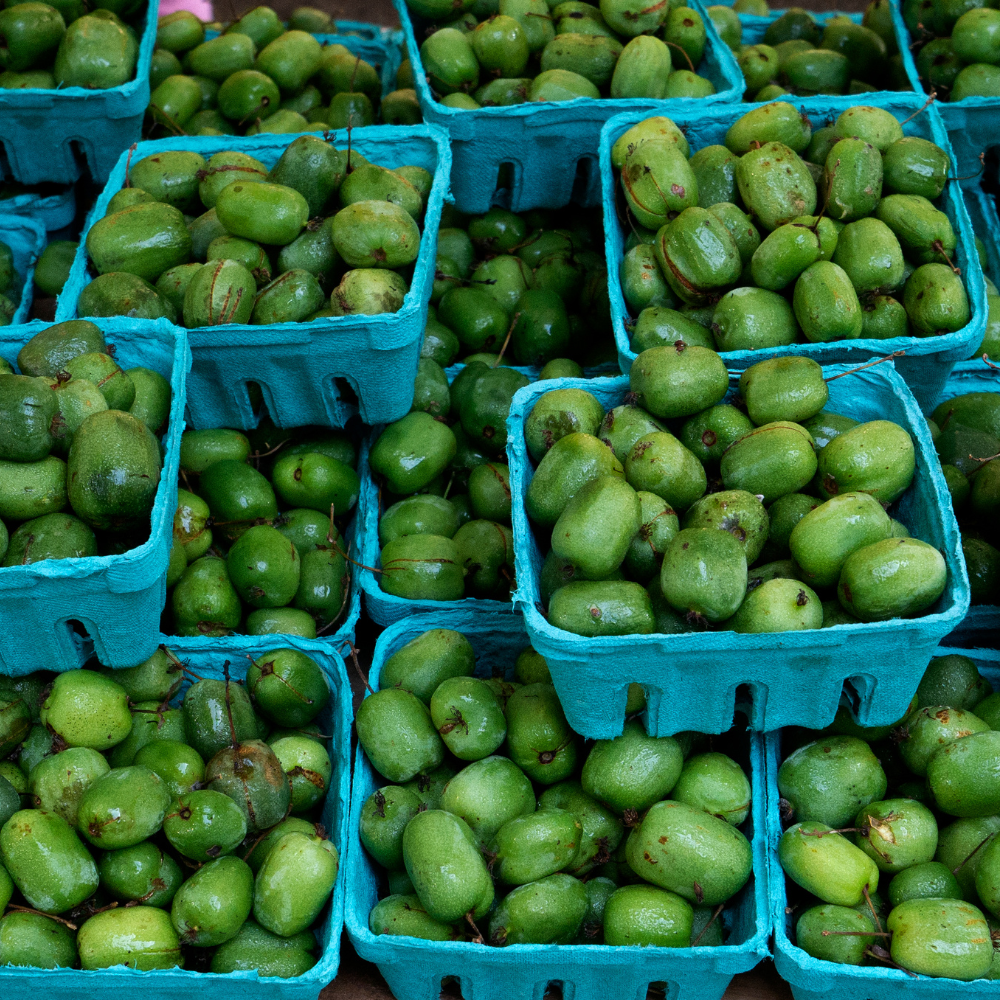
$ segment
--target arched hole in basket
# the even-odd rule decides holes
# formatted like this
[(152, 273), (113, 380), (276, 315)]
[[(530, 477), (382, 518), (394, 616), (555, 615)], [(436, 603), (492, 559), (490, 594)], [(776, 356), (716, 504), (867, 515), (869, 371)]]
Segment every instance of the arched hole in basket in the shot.
[(68, 143), (72, 156), (73, 160), (80, 172), (84, 176), (93, 172), (90, 169), (88, 155), (83, 140), (79, 139), (73, 139)]
[(63, 623), (71, 634), (75, 635), (81, 638), (89, 638), (88, 630), (81, 620), (75, 619), (68, 619)]
[(342, 404), (353, 406), (359, 406), (359, 398), (354, 386), (347, 377), (334, 377), (333, 383), (336, 395)]
[(738, 686), (735, 693), (734, 704), (734, 713), (741, 712), (746, 715), (748, 719), (752, 718), (754, 699), (754, 693), (751, 685), (745, 683)]
[(460, 1000), (463, 996), (461, 989), (461, 985), (460, 978), (453, 975), (442, 977), (440, 985), (440, 998), (449, 998), (449, 1000)]
[(261, 384), (256, 381), (249, 380), (243, 384), (246, 392), (250, 410), (254, 416), (259, 417), (263, 415), (264, 408), (264, 396)]
[(563, 981), (552, 980), (545, 984), (541, 994), (540, 1000), (572, 1000), (572, 986), (569, 991), (565, 990)]
[(519, 179), (519, 170), (514, 161), (505, 161), (500, 163), (498, 167), (496, 184), (492, 200), (493, 204), (508, 206)]
[(0, 179), (12, 177), (12, 172), (10, 168), (10, 163), (5, 142), (0, 142)]
[(846, 679), (843, 685), (839, 706), (848, 708), (854, 720), (862, 726), (870, 725), (868, 718), (870, 707), (877, 688), (874, 678), (864, 674), (856, 674)]
[(599, 179), (597, 157), (587, 156), (580, 158), (577, 163), (572, 192), (572, 201), (583, 204), (591, 200), (588, 196), (592, 184)]
[(664, 982), (660, 981), (650, 983), (647, 991), (646, 1000), (676, 1000), (679, 991), (677, 983), (671, 982)]

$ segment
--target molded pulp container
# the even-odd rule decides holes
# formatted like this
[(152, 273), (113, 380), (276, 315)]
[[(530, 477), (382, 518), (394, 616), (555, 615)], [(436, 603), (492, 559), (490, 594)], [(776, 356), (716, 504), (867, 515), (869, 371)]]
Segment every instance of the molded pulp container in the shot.
[(400, 48), (391, 35), (383, 34), (378, 27), (360, 22), (335, 22), (339, 32), (364, 30), (364, 34), (323, 34), (314, 36), (324, 45), (340, 44), (375, 67), (379, 73), (382, 86), (382, 96), (396, 90), (396, 75), (402, 60)]
[[(739, 13), (739, 17), (743, 30), (743, 44), (757, 44), (763, 41), (765, 30), (787, 11), (780, 9), (771, 11), (771, 15), (764, 17)], [(856, 12), (821, 11), (811, 10), (809, 12), (817, 23), (822, 27), (835, 18), (846, 17), (858, 24), (862, 24), (863, 14)], [(901, 91), (887, 90), (850, 95), (854, 104), (880, 104), (883, 98), (895, 96)], [(909, 40), (903, 41), (899, 33), (899, 26), (894, 23), (897, 47), (901, 49)], [(828, 95), (819, 95), (819, 100), (825, 100)]]
[[(313, 36), (323, 45), (339, 44), (372, 65), (379, 72), (383, 96), (396, 89), (395, 81), (401, 60), (400, 47), (392, 32), (377, 25), (352, 21), (335, 21), (337, 34), (317, 34)], [(217, 37), (219, 32), (212, 30), (205, 33), (206, 41)]]
[(56, 194), (43, 196), (34, 192), (20, 194), (0, 201), (0, 211), (5, 215), (27, 216), (41, 222), (47, 232), (52, 233), (71, 225), (76, 215), (75, 187), (70, 186)]
[(357, 559), (361, 566), (352, 566), (352, 572), (359, 576), (368, 615), (379, 625), (387, 626), (415, 615), (461, 611), (472, 617), (484, 614), (496, 615), (511, 614), (514, 609), (512, 603), (469, 597), (452, 602), (425, 600), (409, 600), (384, 592), (379, 585), (380, 553), (378, 526), (382, 512), (381, 490), (373, 478), (368, 461), (368, 450), (385, 427), (375, 427), (361, 449), (358, 468), (362, 480), (357, 515), (360, 554)]
[[(971, 307), (971, 320), (962, 330), (938, 336), (804, 343), (755, 351), (729, 351), (722, 354), (730, 365), (751, 364), (766, 357), (796, 355), (814, 357), (820, 364), (843, 363), (859, 364), (898, 351), (906, 352), (893, 363), (924, 409), (933, 408), (953, 363), (967, 359), (982, 339), (985, 326), (985, 295), (971, 227), (958, 183), (950, 181), (939, 199), (939, 207), (949, 215), (958, 238), (956, 265), (963, 273)], [(610, 159), (613, 143), (630, 127), (649, 116), (631, 113), (609, 121), (601, 133), (601, 168), (604, 196), (605, 238), (612, 320), (622, 371), (627, 373), (636, 354), (632, 351), (626, 323), (632, 323), (621, 288), (620, 267), (624, 252), (624, 232), (618, 215), (619, 179)], [(686, 110), (670, 115), (687, 136), (693, 152), (710, 144), (723, 144), (726, 131), (752, 107), (736, 105), (692, 113)], [(815, 129), (834, 121), (841, 112), (871, 95), (800, 98), (784, 98), (809, 116)], [(951, 155), (948, 137), (934, 108), (930, 106), (905, 125), (903, 132), (932, 140)], [(877, 103), (903, 121), (923, 105), (921, 97), (908, 93), (883, 94)]]
[[(80, 665), (81, 646), (72, 624), (79, 623), (92, 639), (100, 662), (113, 667), (130, 667), (149, 657), (157, 647), (176, 503), (180, 439), (184, 427), (185, 385), (191, 361), (185, 334), (164, 321), (137, 323), (124, 317), (97, 321), (122, 368), (142, 366), (156, 370), (171, 382), (172, 402), (168, 428), (162, 438), (164, 456), (160, 482), (151, 514), (150, 538), (137, 547), (119, 555), (46, 560), (26, 565), (0, 568), (0, 671), (17, 676), (42, 669), (63, 670)], [(36, 323), (0, 329), (0, 355), (14, 364), (20, 347), (49, 324)]]
[[(398, 1000), (438, 1000), (443, 978), (456, 977), (466, 1000), (538, 1000), (552, 981), (561, 984), (563, 996), (577, 1000), (606, 1000), (610, 995), (623, 1000), (645, 1000), (650, 983), (666, 983), (666, 996), (675, 1000), (719, 1000), (735, 973), (748, 971), (768, 954), (769, 925), (763, 869), (764, 775), (761, 736), (749, 733), (750, 774), (753, 792), (751, 815), (742, 830), (753, 844), (753, 876), (724, 912), (724, 920), (731, 944), (720, 947), (672, 948), (613, 947), (602, 945), (516, 945), (500, 948), (464, 942), (432, 942), (410, 937), (371, 934), (367, 918), (379, 895), (380, 872), (364, 850), (357, 835), (362, 805), (375, 788), (385, 783), (358, 747), (355, 763), (348, 856), (348, 899), (345, 918), (347, 931), (359, 956), (376, 964)], [(382, 662), (397, 649), (428, 629), (445, 627), (461, 631), (476, 648), (478, 676), (511, 675), (515, 658), (528, 642), (520, 620), (509, 616), (473, 616), (460, 611), (412, 618), (389, 627), (378, 639), (369, 680), (376, 691)]]
[[(965, 200), (974, 231), (985, 243), (988, 259), (987, 276), (995, 282), (1000, 281), (1000, 225), (993, 197), (984, 193), (980, 187), (965, 190)], [(937, 402), (973, 392), (1000, 392), (1000, 371), (983, 362), (978, 356), (973, 359), (956, 364)], [(996, 636), (986, 634), (1000, 628), (1000, 607), (973, 604), (959, 627), (947, 638), (948, 644), (977, 646), (984, 642), (992, 642)]]
[[(659, 736), (686, 730), (716, 734), (730, 729), (739, 689), (746, 684), (752, 692), (752, 728), (764, 731), (795, 724), (819, 729), (833, 720), (846, 681), (857, 696), (858, 721), (865, 726), (894, 723), (903, 713), (939, 641), (959, 624), (969, 606), (969, 586), (949, 496), (924, 418), (903, 381), (887, 363), (830, 382), (827, 409), (864, 421), (883, 419), (895, 421), (910, 433), (917, 453), (914, 481), (892, 512), (916, 536), (942, 550), (949, 572), (946, 591), (928, 613), (918, 618), (840, 625), (824, 629), (765, 634), (742, 634), (724, 631), (586, 638), (549, 625), (539, 599), (539, 578), (543, 557), (524, 508), (524, 496), (533, 472), (524, 437), (524, 422), (537, 400), (551, 389), (570, 387), (590, 390), (607, 410), (623, 402), (629, 390), (627, 378), (593, 380), (561, 379), (527, 387), (517, 392), (508, 422), (508, 457), (512, 495), (517, 587), (514, 605), (522, 611), (532, 645), (546, 660), (570, 726), (590, 738), (609, 738), (621, 733), (629, 682), (641, 683), (647, 695), (647, 732)], [(730, 399), (734, 398), (739, 372), (730, 371)], [(838, 365), (823, 369), (828, 378), (849, 368)]]
[(581, 205), (598, 205), (601, 195), (596, 152), (601, 126), (611, 117), (625, 111), (644, 111), (645, 115), (668, 114), (690, 106), (692, 114), (704, 114), (709, 107), (741, 101), (745, 82), (730, 49), (721, 41), (700, 0), (690, 0), (690, 5), (703, 16), (708, 34), (702, 74), (711, 79), (718, 93), (701, 99), (600, 99), (582, 98), (561, 102), (530, 102), (519, 105), (468, 110), (450, 108), (436, 101), (428, 84), (419, 51), (423, 25), (415, 25), (404, 0), (393, 0), (404, 32), (416, 90), (425, 121), (446, 127), (451, 137), (453, 157), (452, 186), (458, 210), (475, 214), (486, 212), (493, 201), (501, 168), (507, 165), (513, 174), (509, 194), (510, 208), (517, 213), (533, 208), (563, 207), (574, 193)]
[[(19, 287), (21, 298), (10, 325), (19, 325), (28, 322), (32, 304), (34, 291), (33, 279), (35, 263), (47, 243), (46, 228), (41, 220), (18, 214), (0, 214), (0, 241), (8, 245), (13, 253), (14, 266), (16, 274), (15, 285)], [(0, 212), (5, 204), (0, 201)], [(14, 295), (9, 296), (13, 302)]]
[[(779, 811), (780, 796), (777, 789), (777, 772), (781, 759), (781, 733), (770, 733), (765, 738), (768, 795), (767, 808), (767, 854), (770, 907), (774, 931), (774, 962), (779, 975), (789, 983), (795, 1000), (839, 1000), (846, 997), (863, 997), (867, 1000), (902, 1000), (903, 990), (911, 998), (919, 994), (927, 1000), (964, 996), (996, 997), (1000, 988), (995, 981), (983, 979), (970, 982), (914, 975), (892, 967), (876, 965), (861, 967), (839, 964), (815, 959), (792, 943), (789, 935), (793, 930), (795, 915), (786, 913), (787, 902), (785, 876), (778, 859), (778, 845), (783, 831)], [(1000, 653), (994, 650), (974, 649), (953, 649), (941, 647), (934, 654), (960, 653), (971, 656), (995, 689), (1000, 687)]]
[(81, 160), (84, 156), (90, 175), (99, 182), (106, 180), (121, 153), (141, 138), (143, 119), (150, 97), (149, 74), (156, 35), (159, 0), (148, 0), (145, 22), (140, 41), (134, 78), (120, 86), (102, 90), (90, 90), (83, 88), (0, 90), (0, 138), (7, 163), (2, 173), (26, 184), (75, 182), (81, 175)]
[[(957, 102), (938, 100), (935, 104), (954, 147), (954, 174), (967, 185), (978, 185), (982, 167), (978, 155), (996, 143), (1000, 124), (1000, 97), (969, 97)], [(913, 39), (903, 19), (899, 0), (890, 0), (897, 38), (899, 38), (904, 67), (915, 91), (924, 101), (928, 98), (916, 67), (911, 47)]]
[[(995, 642), (1000, 628), (1000, 607), (988, 605), (972, 605), (967, 614), (947, 640), (950, 644), (974, 646)], [(941, 396), (941, 401), (972, 392), (1000, 392), (1000, 373), (981, 361), (971, 361), (956, 365)]]
[[(362, 419), (370, 424), (398, 419), (409, 410), (433, 280), (438, 227), (450, 171), (450, 155), (446, 133), (430, 125), (412, 126), (377, 126), (352, 130), (352, 147), (373, 162), (389, 167), (418, 164), (435, 174), (422, 225), (421, 244), (410, 288), (401, 309), (395, 313), (320, 318), (309, 323), (284, 323), (267, 325), (233, 324), (193, 329), (188, 334), (194, 360), (188, 390), (195, 427), (254, 428), (258, 421), (247, 387), (249, 382), (259, 384), (271, 418), (280, 427), (312, 425), (343, 426), (357, 409), (343, 397), (346, 386), (356, 395)], [(236, 148), (272, 166), (297, 136), (268, 134), (251, 137), (181, 137), (139, 144), (131, 162), (168, 150), (192, 150), (209, 159), (214, 153)], [(80, 291), (90, 281), (85, 243), (90, 226), (104, 215), (111, 197), (124, 185), (128, 156), (123, 154), (89, 216), (69, 279), (57, 303), (57, 321), (75, 318)], [(326, 133), (336, 145), (346, 148), (347, 131)]]
[[(348, 595), (342, 618), (335, 631), (323, 633), (315, 641), (325, 644), (342, 655), (347, 655), (348, 643), (354, 644), (357, 625), (361, 610), (361, 596), (360, 569), (349, 562), (348, 569), (350, 575)], [(203, 636), (187, 637), (161, 636), (161, 640), (169, 644), (182, 643), (193, 649), (214, 650), (221, 641), (258, 638), (234, 633), (222, 640), (216, 637)], [(357, 510), (342, 535), (343, 540), (346, 544), (346, 553), (354, 559), (358, 558), (356, 554), (360, 543), (360, 532), (361, 518)]]
[[(64, 969), (49, 970), (0, 966), (0, 994), (7, 1000), (33, 1000), (40, 995), (50, 1000), (75, 1000), (126, 991), (145, 1000), (182, 1000), (196, 993), (224, 997), (228, 1000), (314, 1000), (338, 972), (346, 880), (344, 856), (348, 833), (352, 696), (343, 661), (327, 644), (291, 636), (272, 636), (216, 638), (210, 648), (188, 644), (188, 639), (167, 639), (167, 647), (199, 677), (224, 678), (223, 666), (228, 663), (233, 681), (244, 679), (251, 660), (277, 648), (294, 648), (316, 660), (326, 676), (331, 690), (330, 701), (316, 722), (331, 737), (328, 746), (333, 771), (320, 819), (340, 853), (341, 865), (331, 903), (326, 908), (317, 934), (323, 953), (315, 966), (303, 975), (291, 979), (261, 978), (255, 970), (221, 974), (174, 969), (142, 972), (121, 966), (102, 970), (84, 971)], [(60, 669), (51, 663), (44, 667)]]

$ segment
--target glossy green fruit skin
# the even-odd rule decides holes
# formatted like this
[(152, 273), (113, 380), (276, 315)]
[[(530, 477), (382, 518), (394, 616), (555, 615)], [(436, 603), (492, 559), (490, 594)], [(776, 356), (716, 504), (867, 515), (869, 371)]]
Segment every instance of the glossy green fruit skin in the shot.
[(632, 946), (686, 947), (691, 943), (693, 912), (690, 903), (675, 893), (644, 884), (619, 887), (606, 902), (604, 913), (604, 940), (607, 945)]
[(227, 795), (211, 789), (200, 789), (179, 794), (167, 811), (163, 825), (164, 833), (172, 847), (185, 857), (197, 862), (206, 862), (231, 853), (246, 836), (247, 822), (240, 807)]
[(255, 921), (247, 919), (237, 935), (218, 948), (212, 958), (211, 971), (222, 974), (239, 971), (255, 971), (260, 977), (291, 978), (301, 976), (318, 962), (312, 953), (316, 948), (315, 938), (311, 932), (306, 932), (287, 938), (281, 937), (261, 927)]
[(111, 679), (89, 671), (63, 673), (58, 675), (41, 707), (41, 722), (52, 732), (56, 733), (70, 746), (84, 746), (104, 751), (127, 737), (132, 725), (132, 717), (128, 710), (126, 692)]
[(437, 921), (426, 912), (418, 897), (414, 894), (406, 895), (394, 894), (380, 900), (372, 910), (369, 916), (369, 929), (376, 935), (385, 934), (400, 935), (432, 941), (444, 941), (457, 940), (460, 936), (454, 926)]
[(968, 981), (980, 978), (988, 971), (993, 959), (993, 951), (989, 928), (980, 910), (964, 901), (948, 899), (912, 899), (897, 906), (888, 917), (887, 928), (892, 934), (890, 953), (894, 961), (919, 974)]
[(407, 643), (391, 655), (383, 664), (380, 675), (380, 688), (400, 687), (415, 694), (425, 705), (429, 705), (432, 695), (440, 683), (452, 677), (471, 677), (475, 667), (475, 655), (471, 643), (459, 632), (449, 629), (431, 629)]
[(716, 905), (727, 900), (742, 888), (751, 874), (753, 853), (746, 837), (725, 821), (682, 803), (668, 800), (659, 802), (650, 808), (637, 831), (627, 842), (626, 854), (630, 867), (643, 878), (692, 902), (707, 905)]
[(231, 234), (262, 243), (283, 246), (293, 241), (308, 221), (309, 209), (306, 200), (298, 191), (282, 185), (263, 183), (248, 184), (238, 181), (225, 187), (220, 193), (215, 207), (220, 221)]
[(623, 560), (631, 540), (640, 527), (641, 515), (639, 499), (633, 488), (615, 476), (604, 476), (586, 485), (567, 505), (552, 530), (552, 547), (557, 556), (569, 559), (579, 566), (584, 576), (594, 579), (602, 579), (617, 569)]
[(992, 688), (980, 674), (975, 662), (969, 657), (961, 654), (951, 654), (931, 659), (917, 690), (918, 707), (930, 705), (947, 705), (970, 711), (992, 693)]
[(449, 923), (463, 919), (466, 913), (472, 913), (474, 919), (485, 914), (494, 897), (492, 880), (478, 851), (473, 833), (464, 821), (444, 811), (431, 809), (418, 814), (408, 824), (403, 836), (403, 854), (407, 872), (427, 912), (438, 921)]
[(903, 722), (902, 730), (898, 733), (900, 753), (907, 767), (918, 777), (926, 777), (928, 764), (935, 753), (945, 744), (991, 728), (985, 720), (970, 711), (942, 706), (922, 706), (908, 715)]
[(812, 437), (804, 427), (793, 422), (777, 421), (757, 428), (734, 442), (722, 457), (720, 467), (723, 483), (727, 489), (740, 489), (765, 498), (761, 501), (766, 505), (789, 493), (797, 493), (810, 482), (816, 472), (817, 460)]
[(387, 593), (410, 600), (427, 600), (450, 601), (461, 599), (465, 593), (464, 572), (460, 551), (454, 540), (432, 535), (413, 535), (400, 537), (386, 545), (381, 552), (382, 575), (380, 581), (382, 589)]
[(525, 501), (527, 512), (532, 521), (544, 526), (554, 526), (570, 500), (588, 483), (610, 475), (623, 475), (621, 464), (610, 449), (603, 446), (600, 440), (588, 433), (572, 432), (558, 439), (542, 457), (526, 492)]
[(496, 856), (491, 868), (491, 875), (507, 885), (523, 885), (555, 873), (572, 863), (579, 849), (582, 833), (582, 825), (572, 813), (559, 808), (543, 807), (534, 813), (514, 818), (499, 829), (490, 846), (489, 853)]
[(891, 530), (890, 520), (879, 502), (866, 493), (847, 492), (839, 494), (805, 515), (793, 528), (789, 541), (791, 554), (803, 571), (802, 579), (814, 587), (833, 586), (839, 578), (844, 562), (857, 549), (889, 537)]
[(890, 905), (896, 907), (908, 899), (923, 898), (948, 898), (959, 899), (963, 898), (961, 886), (948, 867), (937, 860), (921, 864), (917, 864), (896, 875), (890, 884), (888, 893)]
[(403, 869), (402, 837), (407, 823), (417, 814), (420, 803), (416, 795), (407, 788), (389, 785), (375, 791), (364, 804), (360, 820), (359, 834), (364, 847), (377, 862), (390, 871), (398, 871)]
[(147, 841), (126, 849), (107, 853), (101, 860), (99, 867), (101, 883), (115, 899), (124, 902), (141, 899), (146, 905), (162, 908), (168, 907), (181, 884), (183, 877), (180, 865), (153, 843)]
[(796, 821), (819, 822), (837, 828), (848, 825), (860, 809), (885, 795), (887, 781), (884, 771), (871, 749), (864, 741), (852, 736), (837, 735), (806, 744), (789, 755), (779, 768), (778, 789)]
[(872, 803), (860, 810), (856, 818), (856, 824), (862, 831), (856, 837), (857, 843), (876, 863), (882, 872), (894, 874), (931, 861), (937, 848), (938, 834), (937, 823), (933, 813), (921, 803), (907, 798), (895, 798)]
[(98, 873), (94, 860), (69, 824), (58, 815), (40, 810), (21, 810), (13, 815), (0, 830), (0, 860), (30, 906), (45, 913), (62, 913), (88, 898), (98, 887)]
[[(533, 813), (536, 807), (535, 793), (529, 779), (522, 770), (507, 757), (491, 756), (475, 762), (464, 768), (447, 783), (441, 795), (440, 807), (464, 820), (470, 827), (481, 849), (486, 849), (499, 829), (505, 824), (516, 817)], [(561, 808), (567, 807), (558, 801), (551, 804)], [(563, 787), (556, 784), (549, 789)]]
[(439, 685), (431, 699), (430, 706), (432, 720), (446, 745), (461, 760), (477, 760), (489, 756), (500, 746), (506, 736), (506, 723), (495, 695), (483, 682), (473, 678), (450, 678)]
[(183, 964), (179, 940), (168, 913), (164, 910), (148, 905), (106, 911), (89, 918), (79, 931), (77, 941), (81, 966), (84, 970), (109, 968), (122, 965), (142, 971), (172, 968)]
[[(394, 688), (387, 688), (377, 692), (364, 701), (358, 710), (356, 723), (359, 741), (376, 770), (390, 781), (397, 783), (407, 781), (419, 773), (428, 773), (444, 761), (445, 748), (431, 720), (428, 708), (410, 692)], [(384, 738), (390, 732), (399, 733), (398, 740), (391, 743)]]
[[(212, 759), (218, 752), (231, 745), (234, 728), (237, 741), (255, 738), (257, 734), (257, 722), (245, 687), (206, 677), (191, 685), (185, 693), (183, 704), (187, 742), (207, 761)], [(229, 724), (230, 713), (233, 720), (232, 730)]]
[(0, 918), (0, 958), (5, 965), (49, 969), (61, 967), (71, 968), (78, 963), (75, 932), (43, 915), (24, 912), (13, 911)]
[(809, 909), (802, 913), (796, 924), (796, 944), (814, 958), (835, 963), (860, 966), (864, 960), (870, 934), (874, 933), (874, 923), (866, 914), (854, 908), (823, 904)]
[(920, 613), (932, 605), (944, 593), (949, 574), (944, 558), (938, 550), (920, 540), (909, 538), (890, 538), (855, 551), (844, 563), (838, 585), (838, 597), (843, 607), (864, 621), (879, 621)]
[(58, 814), (72, 826), (76, 827), (80, 798), (93, 782), (108, 772), (109, 766), (106, 759), (94, 749), (82, 747), (67, 749), (41, 761), (33, 768), (29, 780), (29, 786), (35, 807)]
[(257, 739), (250, 739), (233, 746), (228, 746), (207, 762), (204, 782), (208, 788), (222, 792), (234, 801), (247, 819), (248, 830), (252, 832), (271, 828), (288, 815), (291, 799), (291, 789), (289, 779), (270, 746)]
[(250, 913), (253, 897), (253, 873), (242, 859), (230, 856), (208, 862), (185, 881), (174, 897), (171, 908), (171, 921), (182, 943), (200, 947), (209, 947), (221, 944), (234, 937)]
[(746, 592), (746, 553), (743, 546), (732, 534), (712, 528), (689, 528), (678, 532), (666, 550), (661, 569), (660, 582), (664, 597), (677, 611), (701, 616), (709, 622), (723, 622), (734, 614), (743, 600)]
[(125, 271), (154, 282), (167, 269), (189, 262), (191, 250), (191, 237), (180, 210), (170, 205), (154, 202), (133, 206), (99, 220), (91, 227), (87, 237), (87, 249), (99, 274)]
[(589, 637), (637, 634), (650, 634), (657, 630), (649, 595), (640, 584), (624, 581), (586, 582), (578, 580), (559, 587), (549, 600), (549, 620), (551, 624), (572, 633)]
[(576, 935), (588, 909), (587, 894), (583, 883), (569, 875), (558, 873), (529, 884), (517, 887), (500, 902), (489, 921), (490, 944), (501, 947), (511, 944), (569, 944)]
[(581, 776), (581, 786), (587, 794), (609, 806), (617, 815), (631, 809), (639, 814), (668, 795), (680, 776), (683, 764), (683, 754), (677, 741), (670, 737), (649, 737), (640, 723), (628, 720), (624, 727), (622, 735), (613, 739), (596, 741), (587, 758)]
[(915, 471), (915, 453), (911, 436), (904, 428), (890, 421), (876, 420), (853, 427), (839, 435), (820, 452), (818, 467), (820, 492), (826, 499), (846, 490), (867, 493), (883, 504), (890, 504), (901, 496), (910, 485)]
[(529, 777), (539, 784), (550, 785), (565, 780), (575, 771), (579, 750), (579, 741), (568, 725), (554, 688), (550, 683), (536, 683), (518, 688), (507, 701), (506, 712), (508, 727), (507, 741), (510, 758)]
[(77, 825), (81, 833), (94, 845), (107, 849), (120, 849), (130, 847), (151, 837), (160, 829), (170, 801), (170, 795), (164, 783), (155, 773), (142, 766), (117, 767), (96, 780), (81, 797), (78, 810)]
[(1000, 742), (1000, 736), (994, 731), (973, 734), (945, 745), (932, 756), (928, 765), (927, 783), (938, 809), (950, 815), (962, 817), (983, 817), (995, 815), (1000, 806), (1000, 773), (992, 756)]
[(786, 875), (797, 884), (825, 902), (841, 906), (856, 906), (863, 901), (865, 888), (871, 893), (878, 889), (879, 871), (873, 860), (843, 836), (824, 824), (816, 822), (807, 822), (794, 825), (784, 832), (778, 847), (779, 860)]
[(575, 815), (582, 827), (580, 848), (567, 871), (578, 876), (585, 874), (596, 866), (600, 858), (617, 848), (623, 837), (623, 824), (614, 813), (585, 792), (578, 781), (566, 781), (547, 788), (539, 798), (539, 805), (543, 808), (555, 808), (567, 810)]

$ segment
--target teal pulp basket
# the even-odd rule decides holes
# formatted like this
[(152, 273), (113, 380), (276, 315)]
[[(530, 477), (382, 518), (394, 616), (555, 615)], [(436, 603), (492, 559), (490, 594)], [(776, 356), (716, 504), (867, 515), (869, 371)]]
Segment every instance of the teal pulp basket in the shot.
[[(947, 563), (948, 580), (944, 595), (921, 617), (781, 633), (750, 634), (722, 631), (584, 638), (551, 625), (540, 602), (539, 576), (544, 556), (527, 515), (523, 498), (534, 471), (525, 443), (524, 422), (538, 399), (551, 389), (571, 387), (589, 390), (607, 410), (623, 402), (629, 390), (627, 378), (591, 380), (565, 379), (528, 386), (517, 393), (508, 422), (508, 457), (513, 504), (517, 589), (514, 598), (533, 646), (545, 658), (570, 725), (590, 739), (611, 738), (621, 733), (629, 683), (637, 682), (646, 690), (646, 729), (659, 737), (685, 730), (707, 733), (728, 731), (741, 690), (749, 686), (752, 698), (752, 726), (761, 732), (795, 724), (818, 729), (832, 721), (846, 683), (855, 698), (861, 725), (886, 725), (901, 717), (939, 641), (960, 623), (969, 606), (969, 587), (956, 523), (945, 484), (925, 420), (900, 375), (887, 363), (830, 382), (827, 409), (861, 420), (892, 419), (910, 432), (916, 451), (916, 471), (912, 485), (890, 510), (916, 536), (940, 549)], [(730, 399), (735, 397), (739, 371), (730, 370)], [(848, 370), (847, 365), (824, 367), (827, 377)]]
[[(658, 984), (672, 1000), (720, 1000), (734, 975), (751, 969), (767, 955), (770, 932), (764, 859), (763, 827), (765, 811), (762, 738), (748, 732), (749, 771), (753, 793), (751, 814), (742, 830), (753, 845), (753, 876), (727, 907), (724, 917), (730, 943), (720, 947), (671, 948), (592, 945), (516, 945), (500, 948), (463, 942), (432, 942), (410, 937), (374, 934), (369, 930), (368, 914), (379, 898), (380, 873), (361, 845), (357, 834), (362, 806), (371, 793), (384, 782), (359, 748), (356, 753), (347, 864), (346, 929), (359, 956), (376, 964), (397, 1000), (438, 1000), (443, 980), (457, 979), (465, 1000), (539, 1000), (552, 982), (559, 985), (566, 1000), (606, 1000), (610, 995), (627, 1000), (645, 1000), (650, 984)], [(487, 677), (502, 673), (510, 678), (517, 654), (529, 642), (520, 619), (509, 615), (482, 616), (456, 611), (416, 617), (392, 625), (378, 638), (369, 682), (376, 691), (382, 662), (401, 646), (430, 628), (449, 628), (462, 632), (476, 649), (476, 675)]]

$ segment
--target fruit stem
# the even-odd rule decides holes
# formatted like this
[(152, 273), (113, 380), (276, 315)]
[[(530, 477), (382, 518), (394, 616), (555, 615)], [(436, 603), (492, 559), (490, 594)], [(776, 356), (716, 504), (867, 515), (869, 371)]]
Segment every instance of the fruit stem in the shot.
[(924, 104), (920, 108), (905, 119), (899, 123), (903, 126), (923, 112), (927, 107), (937, 99), (936, 91), (932, 90)]
[(665, 42), (669, 47), (677, 49), (683, 53), (689, 69), (691, 72), (695, 72), (691, 58), (683, 47), (676, 43), (668, 41)]
[(879, 931), (882, 931), (882, 926), (881, 921), (875, 909), (870, 896), (867, 884), (863, 888), (863, 894), (876, 926)]
[(972, 174), (959, 177), (949, 178), (950, 180), (961, 181), (978, 177), (985, 171), (985, 152), (981, 152), (978, 157), (980, 162), (980, 168)]
[(8, 911), (24, 912), (39, 915), (60, 923), (74, 931), (78, 929), (77, 925), (61, 917), (28, 907), (15, 904), (9, 904)]
[(134, 143), (129, 147), (127, 160), (126, 164), (124, 188), (131, 188), (130, 173), (131, 159), (137, 148), (137, 143)]
[(471, 909), (469, 912), (465, 914), (465, 919), (475, 933), (475, 937), (473, 939), (473, 943), (481, 944), (485, 944), (485, 941), (480, 931), (473, 920)]
[(862, 931), (836, 931), (824, 930), (820, 934), (825, 937), (830, 936), (861, 936), (884, 937), (891, 937), (891, 933), (886, 931), (860, 932)]
[(990, 834), (980, 842), (962, 861), (957, 867), (953, 869), (952, 874), (956, 875), (973, 856), (985, 845), (993, 838), (994, 834)]
[(496, 361), (493, 366), (495, 368), (500, 365), (511, 338), (514, 329), (521, 314), (519, 310), (514, 315), (512, 319), (504, 342), (499, 353)]
[(163, 652), (169, 661), (183, 673), (198, 680), (205, 679), (196, 674), (187, 666), (181, 661), (177, 657), (173, 652), (161, 643), (158, 648)]
[(697, 936), (691, 943), (690, 947), (696, 947), (704, 934), (715, 920), (719, 917), (723, 910), (725, 905), (723, 902), (717, 906), (711, 917), (706, 923)]
[(351, 640), (345, 638), (344, 644), (348, 646), (350, 651), (350, 656), (356, 671), (359, 677), (370, 694), (375, 693), (368, 679), (362, 671), (358, 658), (358, 649)]
[(230, 677), (229, 670), (230, 662), (227, 658), (223, 665), (223, 669), (225, 680), (225, 699), (228, 718), (231, 734), (232, 745), (234, 748), (238, 746), (238, 742), (233, 718), (230, 693)]
[(259, 463), (259, 460), (274, 454), (289, 443), (289, 441), (282, 441), (273, 448), (263, 453), (257, 452), (253, 453), (248, 457)]
[(875, 366), (900, 356), (905, 355), (905, 351), (899, 350), (876, 360), (823, 380), (829, 382), (845, 376), (855, 374), (861, 371)]

